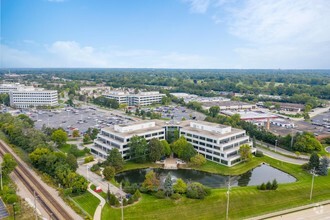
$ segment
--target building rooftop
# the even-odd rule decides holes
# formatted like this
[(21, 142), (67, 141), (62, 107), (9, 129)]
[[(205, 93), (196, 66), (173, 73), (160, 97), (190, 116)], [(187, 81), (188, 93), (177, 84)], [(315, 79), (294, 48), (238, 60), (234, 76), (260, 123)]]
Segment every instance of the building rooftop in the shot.
[[(201, 121), (184, 121), (179, 124), (179, 125), (182, 129), (190, 131), (194, 133), (203, 134), (201, 135), (216, 139), (221, 138), (232, 136), (232, 135), (240, 133), (245, 132), (244, 130), (240, 129), (232, 128), (231, 126), (223, 125), (218, 124), (209, 122)], [(220, 128), (221, 130), (225, 129), (224, 133), (222, 133), (216, 132), (219, 130), (207, 130), (194, 127), (193, 127), (189, 124), (192, 122), (194, 122), (202, 125), (211, 126), (215, 128)]]
[(223, 113), (223, 114), (231, 116), (235, 114), (239, 114), (241, 119), (244, 120), (262, 119), (269, 118), (277, 118), (278, 116), (267, 113), (260, 111), (233, 111), (225, 110), (220, 112)]
[(202, 105), (206, 107), (219, 106), (236, 106), (249, 105), (253, 105), (255, 104), (245, 103), (247, 102), (233, 101), (212, 101), (208, 102), (203, 102)]

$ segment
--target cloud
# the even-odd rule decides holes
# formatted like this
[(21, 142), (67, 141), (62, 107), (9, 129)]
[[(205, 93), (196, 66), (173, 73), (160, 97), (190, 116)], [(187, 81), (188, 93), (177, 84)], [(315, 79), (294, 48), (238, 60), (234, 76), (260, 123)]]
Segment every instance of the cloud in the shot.
[(211, 1), (212, 0), (185, 0), (185, 2), (187, 2), (190, 6), (190, 11), (193, 13), (205, 13), (210, 5)]
[(0, 44), (0, 52), (1, 50), (0, 57), (1, 62), (0, 66), (1, 68), (8, 67), (16, 67), (14, 66), (21, 67), (36, 67), (34, 66), (44, 67), (42, 59), (41, 59), (26, 51), (15, 49), (2, 44)]
[(329, 68), (329, 62), (325, 58), (330, 52), (330, 2), (326, 0), (316, 0), (312, 1), (306, 0), (293, 1), (279, 0), (257, 1), (259, 0), (248, 0), (246, 4), (239, 8), (232, 8), (230, 11), (230, 20), (227, 25), (230, 33), (246, 42), (234, 50), (239, 55), (241, 64), (246, 67), (277, 68)]
[[(35, 42), (30, 45), (36, 47), (31, 49), (34, 51), (33, 54), (25, 51), (9, 47), (5, 45), (1, 45), (1, 67), (63, 67), (72, 68), (76, 67), (113, 68), (205, 68), (216, 67), (217, 63), (212, 57), (206, 57), (194, 54), (187, 54), (174, 51), (166, 53), (159, 51), (144, 49), (138, 49), (126, 50), (118, 48), (114, 49), (110, 48), (96, 48), (92, 46), (83, 46), (75, 41), (56, 41), (49, 45), (45, 45), (40, 49), (39, 43)], [(24, 43), (31, 43), (33, 42), (27, 41)], [(38, 50), (33, 49), (38, 48)]]
[(290, 41), (295, 42), (320, 42), (330, 40), (330, 1), (326, 0), (300, 0), (296, 1), (278, 0), (258, 1), (260, 0), (250, 0), (241, 8), (236, 8), (231, 10), (231, 20), (229, 23), (229, 29), (232, 34), (240, 38), (259, 43), (278, 43)]

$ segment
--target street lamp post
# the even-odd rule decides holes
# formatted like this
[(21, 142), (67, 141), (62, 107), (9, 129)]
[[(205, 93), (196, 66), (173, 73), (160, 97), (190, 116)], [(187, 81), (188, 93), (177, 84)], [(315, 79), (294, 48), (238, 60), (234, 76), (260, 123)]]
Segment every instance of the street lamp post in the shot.
[(14, 220), (16, 219), (16, 215), (15, 208), (16, 203), (14, 201), (13, 206), (13, 208)]
[(312, 171), (312, 182), (310, 196), (310, 201), (312, 198), (313, 188), (314, 184), (315, 170), (315, 166)]
[(231, 190), (230, 181), (230, 176), (229, 178), (228, 186), (227, 193), (227, 200), (226, 215), (226, 220), (228, 219), (229, 210), (229, 206), (230, 194), (230, 188)]
[(276, 138), (275, 143), (275, 151), (276, 153), (276, 149), (278, 140)]

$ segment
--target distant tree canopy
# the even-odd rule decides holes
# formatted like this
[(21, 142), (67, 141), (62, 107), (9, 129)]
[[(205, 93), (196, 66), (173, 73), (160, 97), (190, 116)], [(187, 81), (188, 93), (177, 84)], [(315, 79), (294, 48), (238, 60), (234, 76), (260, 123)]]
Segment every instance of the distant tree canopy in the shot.
[(105, 96), (101, 96), (96, 98), (92, 101), (96, 104), (101, 106), (110, 108), (117, 109), (119, 108), (119, 104), (117, 100), (113, 99), (106, 98)]

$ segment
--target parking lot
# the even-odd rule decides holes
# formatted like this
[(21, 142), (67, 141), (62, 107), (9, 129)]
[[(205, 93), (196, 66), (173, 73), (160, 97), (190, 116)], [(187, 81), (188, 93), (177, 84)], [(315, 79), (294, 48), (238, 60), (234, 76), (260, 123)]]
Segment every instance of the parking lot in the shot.
[(329, 135), (330, 133), (330, 111), (323, 113), (316, 116), (311, 119), (311, 122), (301, 121), (293, 121), (296, 127), (292, 128), (288, 128), (280, 127), (272, 125), (270, 126), (271, 131), (277, 134), (284, 136), (288, 134), (292, 134), (293, 133), (306, 131), (315, 134), (316, 136), (321, 135)]
[(109, 127), (113, 126), (117, 124), (125, 124), (132, 120), (126, 117), (114, 114), (110, 112), (103, 112), (99, 111), (94, 108), (66, 108), (61, 110), (49, 111), (45, 111), (43, 110), (27, 113), (35, 122), (35, 127), (40, 130), (44, 124), (48, 127), (55, 127), (53, 128), (61, 127), (69, 133), (77, 128), (81, 133), (85, 133), (90, 127), (99, 129), (105, 127)]
[(205, 119), (205, 115), (202, 114), (194, 111), (185, 107), (177, 106), (162, 106), (151, 109), (147, 107), (143, 109), (146, 111), (152, 111), (156, 113), (160, 113), (162, 114), (162, 118), (172, 119), (174, 120), (181, 121), (182, 119), (183, 118), (187, 120), (192, 119), (200, 120), (204, 120)]

